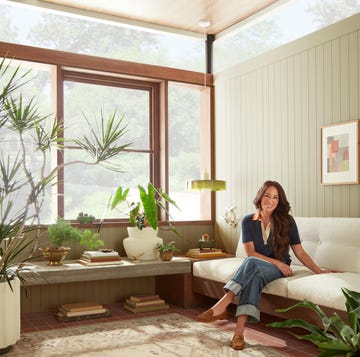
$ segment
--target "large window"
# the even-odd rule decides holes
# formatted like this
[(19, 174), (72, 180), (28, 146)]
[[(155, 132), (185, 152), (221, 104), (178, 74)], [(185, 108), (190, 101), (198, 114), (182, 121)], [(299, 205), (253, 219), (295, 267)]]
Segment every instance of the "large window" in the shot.
[[(128, 218), (108, 209), (108, 201), (119, 185), (135, 189), (138, 184), (145, 185), (150, 182), (168, 192), (180, 207), (180, 211), (172, 209), (171, 214), (177, 222), (182, 221), (210, 220), (212, 204), (208, 204), (213, 194), (185, 191), (186, 180), (199, 178), (203, 168), (211, 168), (210, 124), (209, 87), (203, 85), (203, 73), (180, 71), (169, 72), (168, 68), (155, 67), (141, 68), (136, 64), (127, 64), (131, 68), (121, 66), (116, 74), (110, 70), (118, 66), (118, 61), (102, 59), (101, 63), (87, 56), (85, 63), (83, 56), (33, 48), (32, 52), (26, 47), (14, 47), (0, 43), (0, 50), (9, 49), (13, 56), (24, 60), (31, 58), (31, 62), (20, 62), (23, 70), (31, 69), (31, 76), (35, 78), (27, 83), (23, 96), (35, 96), (36, 101), (40, 100), (40, 110), (44, 116), (50, 113), (49, 120), (56, 117), (64, 126), (63, 134), (65, 142), (64, 148), (49, 158), (48, 167), (65, 163), (64, 169), (59, 171), (58, 183), (48, 190), (41, 215), (43, 223), (51, 223), (58, 215), (74, 221), (80, 211), (93, 215), (98, 219), (104, 218), (106, 222)], [(113, 115), (121, 119), (128, 128), (122, 144), (133, 143), (112, 161), (122, 172), (115, 172), (98, 165), (87, 165), (80, 163), (73, 165), (65, 165), (74, 161), (89, 161), (82, 149), (74, 144), (73, 140), (89, 135), (88, 122), (93, 128), (99, 126), (102, 118), (106, 121)], [(55, 62), (51, 65), (40, 65), (37, 61), (53, 57)], [(147, 72), (154, 74), (159, 78), (145, 77)], [(1, 149), (6, 148), (1, 141)], [(84, 62), (86, 68), (81, 67)]]
[[(115, 112), (117, 117), (122, 119), (127, 126), (127, 131), (124, 141), (133, 143), (125, 153), (111, 162), (119, 168), (122, 172), (107, 171), (101, 166), (74, 165), (64, 168), (64, 216), (68, 219), (74, 219), (79, 212), (89, 212), (97, 217), (118, 218), (115, 211), (107, 210), (107, 198), (114, 194), (116, 186), (134, 187), (138, 184), (144, 185), (153, 179), (151, 175), (154, 159), (154, 138), (156, 133), (151, 130), (153, 118), (150, 105), (154, 97), (154, 84), (145, 82), (129, 81), (103, 76), (81, 75), (77, 73), (65, 73), (64, 89), (64, 138), (70, 137), (76, 133), (89, 136), (87, 121), (99, 124), (102, 116), (107, 121)], [(81, 149), (73, 148), (67, 148), (64, 157), (65, 161), (72, 161), (82, 155)]]

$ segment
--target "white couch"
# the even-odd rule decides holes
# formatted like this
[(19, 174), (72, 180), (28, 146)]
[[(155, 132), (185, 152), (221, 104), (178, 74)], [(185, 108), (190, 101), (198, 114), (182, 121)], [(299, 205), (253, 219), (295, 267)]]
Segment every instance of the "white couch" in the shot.
[[(291, 251), (293, 276), (278, 279), (268, 284), (263, 290), (261, 301), (261, 310), (265, 312), (283, 317), (299, 317), (295, 309), (287, 315), (276, 313), (275, 309), (289, 306), (294, 303), (305, 299), (321, 306), (327, 314), (336, 312), (345, 318), (345, 298), (340, 288), (345, 288), (360, 292), (360, 218), (306, 217), (295, 217), (303, 247), (317, 264), (321, 267), (338, 270), (342, 273), (330, 274), (314, 274), (300, 263)], [(240, 237), (235, 257), (222, 259), (198, 261), (193, 263), (193, 292), (217, 298), (223, 295), (222, 287), (231, 277), (246, 256)]]

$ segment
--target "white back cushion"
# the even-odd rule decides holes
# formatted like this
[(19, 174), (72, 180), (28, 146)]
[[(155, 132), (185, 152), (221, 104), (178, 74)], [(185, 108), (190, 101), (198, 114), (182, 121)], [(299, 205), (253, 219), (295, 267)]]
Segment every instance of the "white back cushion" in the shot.
[(247, 256), (244, 249), (242, 241), (242, 233), (240, 233), (240, 237), (238, 243), (235, 255), (237, 256), (235, 257), (246, 258)]
[[(328, 268), (343, 271), (356, 272), (360, 273), (360, 218), (328, 217), (294, 217), (298, 228), (301, 241), (305, 250), (320, 267)], [(240, 238), (237, 246), (236, 257), (246, 258), (240, 233)], [(303, 265), (295, 256), (290, 248), (290, 254), (293, 264)]]
[[(295, 217), (303, 247), (318, 265), (322, 267), (343, 271), (356, 272), (360, 273), (360, 218), (328, 217)], [(291, 255), (294, 263), (302, 264), (292, 254)]]

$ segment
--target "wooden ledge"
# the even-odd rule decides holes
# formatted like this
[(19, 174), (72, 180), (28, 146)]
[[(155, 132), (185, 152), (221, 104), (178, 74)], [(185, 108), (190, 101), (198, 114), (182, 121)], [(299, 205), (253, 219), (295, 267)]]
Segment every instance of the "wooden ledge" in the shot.
[(54, 284), (72, 282), (102, 280), (141, 277), (165, 275), (185, 273), (191, 273), (191, 260), (186, 258), (174, 257), (171, 261), (167, 262), (159, 260), (135, 262), (122, 258), (123, 264), (119, 265), (87, 266), (79, 263), (75, 260), (64, 261), (62, 266), (48, 266), (46, 262), (38, 262), (30, 264), (26, 264), (25, 270), (20, 274), (25, 280), (25, 286), (32, 285)]

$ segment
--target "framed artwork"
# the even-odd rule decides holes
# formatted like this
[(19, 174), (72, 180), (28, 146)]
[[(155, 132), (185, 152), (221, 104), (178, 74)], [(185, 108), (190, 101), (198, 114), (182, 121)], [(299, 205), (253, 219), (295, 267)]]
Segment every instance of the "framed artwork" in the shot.
[(321, 127), (321, 163), (322, 167), (321, 172), (321, 183), (325, 185), (328, 184), (355, 184), (359, 183), (359, 120), (352, 121)]

